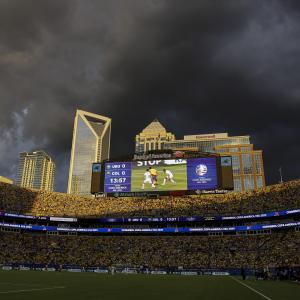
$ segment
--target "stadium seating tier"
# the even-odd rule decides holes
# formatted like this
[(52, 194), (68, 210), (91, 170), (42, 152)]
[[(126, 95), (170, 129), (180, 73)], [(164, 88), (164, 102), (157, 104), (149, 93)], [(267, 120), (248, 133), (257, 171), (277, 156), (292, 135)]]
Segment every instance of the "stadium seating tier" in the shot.
[(75, 195), (71, 195), (60, 193), (52, 193), (34, 190), (30, 190), (7, 184), (0, 183), (0, 211), (41, 216), (68, 216), (85, 217), (89, 216), (106, 217), (168, 217), (191, 216), (199, 215), (206, 216), (227, 215), (257, 213), (280, 210), (298, 208), (300, 207), (300, 180), (298, 180), (270, 186), (259, 190), (239, 193), (233, 192), (225, 194), (216, 194), (189, 196), (175, 197), (170, 196), (157, 199), (152, 199), (132, 197), (118, 198), (102, 198), (82, 197)]
[(25, 233), (10, 233), (0, 232), (0, 265), (13, 263), (20, 264), (26, 263), (66, 265), (75, 265), (83, 267), (92, 266), (112, 266), (133, 267), (146, 266), (150, 268), (170, 268), (174, 267), (193, 268), (236, 268), (245, 267), (250, 268), (290, 266), (300, 266), (300, 232), (287, 231), (287, 232), (253, 236), (153, 236), (110, 236), (106, 237), (62, 236), (37, 235)]

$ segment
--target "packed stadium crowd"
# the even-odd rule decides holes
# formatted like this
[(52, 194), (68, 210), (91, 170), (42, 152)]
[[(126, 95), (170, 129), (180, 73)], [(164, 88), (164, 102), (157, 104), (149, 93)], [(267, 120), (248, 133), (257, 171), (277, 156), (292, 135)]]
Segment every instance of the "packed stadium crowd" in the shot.
[(0, 232), (0, 264), (19, 263), (51, 264), (66, 265), (75, 265), (83, 267), (94, 266), (112, 266), (135, 267), (145, 266), (151, 268), (171, 267), (196, 268), (238, 268), (245, 267), (249, 268), (291, 266), (300, 266), (300, 231), (289, 231), (262, 235), (240, 236), (112, 236), (102, 237), (80, 236), (57, 236), (37, 234)]
[[(287, 276), (285, 267), (300, 266), (300, 230), (290, 230), (259, 235), (171, 236), (75, 236), (25, 233), (0, 231), (0, 265), (15, 263), (20, 264), (74, 265), (82, 267), (95, 266), (101, 266), (163, 268), (245, 268), (260, 269), (277, 268), (281, 277)], [(158, 217), (207, 216), (257, 213), (297, 208), (300, 208), (300, 180), (271, 186), (259, 190), (239, 193), (234, 192), (223, 194), (197, 195), (193, 196), (161, 197), (156, 199), (138, 198), (95, 198), (25, 189), (7, 184), (0, 184), (0, 211), (41, 216), (112, 217)], [(268, 275), (268, 270), (258, 274)]]
[(77, 216), (128, 217), (159, 217), (163, 216), (167, 217), (199, 215), (229, 215), (245, 213), (255, 213), (296, 208), (300, 208), (300, 180), (297, 180), (271, 186), (254, 191), (242, 192), (232, 192), (225, 194), (198, 195), (192, 196), (161, 197), (157, 199), (152, 199), (132, 197), (122, 198), (99, 198), (97, 199), (59, 193), (52, 193), (34, 190), (25, 189), (6, 184), (0, 184), (0, 211), (4, 211), (14, 213), (23, 213), (42, 216)]

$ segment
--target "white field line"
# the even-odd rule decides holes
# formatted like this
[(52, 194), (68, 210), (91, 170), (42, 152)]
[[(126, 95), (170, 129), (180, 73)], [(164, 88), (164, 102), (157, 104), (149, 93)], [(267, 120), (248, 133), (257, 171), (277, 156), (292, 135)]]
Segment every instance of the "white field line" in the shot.
[(246, 287), (257, 294), (264, 298), (268, 300), (273, 300), (262, 293), (258, 291), (250, 286), (240, 281), (232, 276), (230, 276), (231, 279), (242, 285)]
[(40, 291), (48, 290), (59, 289), (63, 289), (66, 287), (62, 286), (53, 286), (55, 287), (42, 288), (28, 289), (16, 290), (4, 291), (0, 291), (0, 294), (4, 294), (17, 293), (29, 292)]
[(0, 285), (7, 285), (22, 286), (32, 286), (30, 287), (39, 286), (43, 286), (43, 284), (39, 284), (25, 283), (8, 282), (0, 282)]

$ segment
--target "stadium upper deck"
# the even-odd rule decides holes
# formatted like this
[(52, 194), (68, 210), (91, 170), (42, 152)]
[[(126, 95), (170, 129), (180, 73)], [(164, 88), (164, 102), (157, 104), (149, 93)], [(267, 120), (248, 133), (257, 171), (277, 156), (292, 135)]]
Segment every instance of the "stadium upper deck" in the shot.
[(87, 216), (110, 217), (161, 217), (192, 216), (197, 215), (208, 216), (237, 214), (260, 213), (262, 212), (298, 208), (300, 207), (300, 180), (296, 180), (280, 184), (269, 186), (263, 189), (249, 192), (235, 193), (231, 193), (219, 195), (207, 195), (176, 197), (162, 197), (158, 199), (136, 198), (104, 198), (96, 199), (58, 193), (52, 193), (34, 190), (25, 189), (10, 185), (0, 183), (0, 211), (28, 214), (42, 216), (73, 216), (82, 217)]

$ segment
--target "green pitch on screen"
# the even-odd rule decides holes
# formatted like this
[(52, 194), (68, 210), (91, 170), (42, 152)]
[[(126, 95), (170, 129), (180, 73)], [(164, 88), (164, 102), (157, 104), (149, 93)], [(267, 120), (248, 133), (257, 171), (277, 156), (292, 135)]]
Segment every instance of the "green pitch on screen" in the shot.
[[(187, 190), (187, 177), (186, 164), (181, 164), (179, 165), (168, 166), (164, 165), (158, 166), (153, 166), (157, 171), (157, 175), (158, 185), (156, 185), (156, 188), (152, 188), (150, 183), (146, 183), (144, 191), (162, 191), (183, 190)], [(131, 184), (131, 191), (135, 192), (142, 191), (142, 186), (144, 179), (144, 173), (146, 172), (147, 166), (141, 167), (132, 167)], [(163, 169), (167, 169), (171, 171), (174, 175), (173, 180), (177, 183), (167, 182), (164, 186), (162, 184), (164, 180), (165, 176)]]

